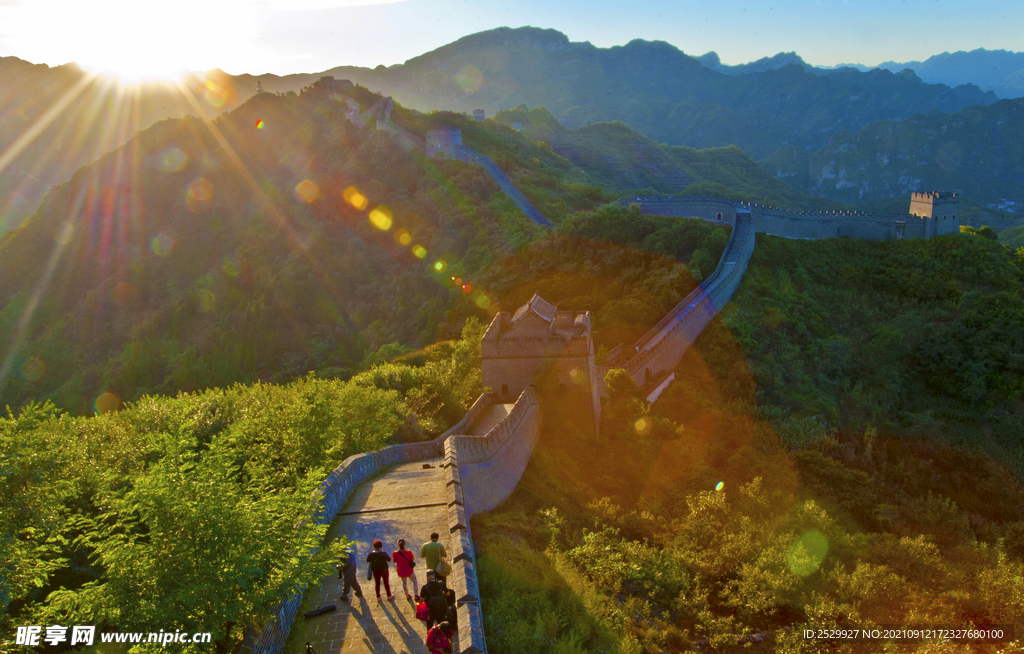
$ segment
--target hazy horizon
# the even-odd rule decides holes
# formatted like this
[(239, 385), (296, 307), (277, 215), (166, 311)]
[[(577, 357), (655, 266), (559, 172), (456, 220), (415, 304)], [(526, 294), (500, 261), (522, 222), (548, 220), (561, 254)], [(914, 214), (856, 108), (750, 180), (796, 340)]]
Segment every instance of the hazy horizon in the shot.
[(506, 26), (531, 26), (556, 29), (576, 42), (588, 41), (601, 49), (625, 44), (635, 39), (664, 41), (695, 57), (714, 50), (726, 65), (746, 63), (783, 52), (795, 52), (812, 65), (860, 64), (874, 66), (887, 61), (921, 61), (945, 51), (984, 49), (1024, 51), (1024, 37), (1011, 26), (1024, 23), (1024, 5), (988, 0), (973, 3), (970, 15), (963, 15), (962, 2), (951, 0), (905, 0), (895, 7), (880, 1), (822, 0), (799, 2), (725, 0), (716, 3), (692, 2), (682, 5), (650, 1), (624, 7), (618, 1), (602, 0), (581, 13), (573, 3), (530, 0), (518, 6), (463, 2), (458, 10), (439, 0), (402, 0), (395, 2), (368, 0), (226, 0), (218, 2), (183, 0), (170, 10), (117, 0), (100, 0), (87, 6), (56, 0), (16, 1), (0, 4), (0, 19), (7, 29), (0, 37), (0, 54), (54, 66), (74, 62), (87, 69), (109, 71), (136, 78), (170, 76), (178, 72), (221, 69), (232, 74), (273, 74), (314, 73), (345, 65), (369, 67), (396, 65), (474, 33)]

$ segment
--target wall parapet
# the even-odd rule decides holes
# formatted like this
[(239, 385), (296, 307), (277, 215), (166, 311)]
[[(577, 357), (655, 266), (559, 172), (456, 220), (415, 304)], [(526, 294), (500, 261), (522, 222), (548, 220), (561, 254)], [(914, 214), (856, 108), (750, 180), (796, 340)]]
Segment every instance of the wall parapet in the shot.
[[(445, 441), (452, 435), (464, 430), (493, 403), (496, 395), (492, 392), (484, 392), (474, 403), (464, 417), (449, 430), (432, 440), (423, 442), (391, 445), (375, 451), (356, 454), (347, 458), (325, 478), (316, 492), (323, 496), (323, 505), (318, 521), (320, 525), (332, 522), (357, 486), (394, 464), (415, 461), (444, 456)], [(278, 605), (272, 612), (275, 620), (265, 626), (261, 633), (251, 632), (243, 639), (242, 650), (254, 654), (279, 654), (285, 643), (295, 617), (302, 603), (303, 589), (297, 589), (292, 597)]]
[(469, 521), (473, 513), (492, 509), (507, 498), (515, 488), (529, 460), (539, 432), (539, 410), (536, 390), (530, 386), (521, 393), (512, 410), (502, 421), (483, 436), (475, 436), (453, 433), (446, 438), (443, 445), (446, 486), (448, 501), (448, 523), (452, 546), (450, 554), (453, 569), (448, 578), (449, 586), (456, 592), (459, 630), (459, 654), (485, 654), (486, 648), (476, 558)]

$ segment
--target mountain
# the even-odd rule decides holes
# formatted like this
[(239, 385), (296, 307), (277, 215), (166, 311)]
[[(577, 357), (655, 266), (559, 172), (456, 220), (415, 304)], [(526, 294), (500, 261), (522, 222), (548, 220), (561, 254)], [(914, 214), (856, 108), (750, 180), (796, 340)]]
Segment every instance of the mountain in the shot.
[(1003, 100), (991, 105), (970, 107), (951, 114), (936, 112), (915, 115), (906, 120), (874, 122), (857, 131), (839, 131), (832, 135), (828, 144), (812, 153), (793, 147), (781, 149), (764, 160), (761, 166), (768, 172), (785, 180), (795, 189), (815, 195), (851, 202), (864, 199), (904, 195), (914, 190), (931, 189), (957, 190), (970, 199), (1022, 198), (1024, 193), (1024, 103), (1023, 99)]
[(564, 125), (573, 128), (597, 122), (622, 121), (655, 141), (697, 148), (735, 145), (757, 160), (788, 144), (815, 149), (826, 144), (831, 133), (840, 129), (854, 130), (877, 120), (897, 120), (932, 109), (949, 113), (974, 104), (990, 104), (998, 98), (973, 86), (929, 85), (914, 77), (895, 75), (887, 71), (854, 72), (836, 77), (809, 72), (801, 65), (729, 76), (710, 69), (668, 43), (634, 40), (624, 46), (597, 48), (591, 44), (572, 42), (559, 31), (534, 28), (500, 28), (468, 36), (399, 65), (372, 69), (341, 67), (326, 72), (334, 77), (350, 79), (419, 110), (446, 109), (465, 112), (482, 107), (489, 114), (519, 105), (544, 106)]
[[(478, 315), (489, 299), (454, 284), (451, 278), (471, 274), (535, 238), (540, 230), (517, 209), (482, 168), (459, 162), (428, 162), (419, 152), (406, 152), (385, 133), (349, 121), (349, 104), (316, 84), (300, 95), (260, 94), (213, 122), (191, 117), (161, 121), (52, 189), (36, 213), (0, 240), (0, 335), (0, 403), (16, 407), (31, 399), (51, 399), (71, 412), (89, 412), (94, 399), (107, 392), (130, 402), (149, 392), (161, 394), (259, 380), (287, 381), (315, 369), (327, 376), (346, 376), (374, 361), (434, 342), (460, 329), (465, 315)], [(603, 198), (566, 160), (502, 127), (504, 137), (458, 114), (422, 116), (396, 107), (392, 119), (410, 130), (455, 125), (480, 152), (497, 156), (503, 137), (515, 144), (501, 152), (500, 163), (513, 180), (529, 177), (540, 191), (522, 188), (536, 206), (557, 223), (556, 208), (566, 213), (594, 208)], [(347, 97), (367, 110), (384, 99), (354, 86)]]
[(737, 65), (722, 64), (717, 53), (712, 51), (697, 58), (706, 67), (721, 73), (732, 75), (761, 72), (778, 69), (790, 65), (802, 66), (809, 69), (813, 68), (794, 52), (782, 52), (770, 57), (764, 57), (756, 61)]
[(897, 68), (912, 68), (925, 82), (952, 85), (973, 84), (987, 91), (992, 91), (1001, 98), (1015, 98), (1024, 97), (1024, 52), (1016, 52), (1003, 50), (988, 50), (980, 48), (969, 52), (959, 51), (952, 53), (946, 52), (930, 57), (922, 62), (915, 61), (899, 63), (889, 61), (882, 63), (878, 67), (896, 72)]
[(980, 48), (969, 52), (959, 51), (952, 53), (946, 52), (930, 57), (924, 61), (910, 61), (902, 63), (887, 61), (873, 67), (857, 64), (842, 64), (832, 67), (814, 67), (815, 71), (826, 71), (843, 68), (852, 68), (863, 72), (876, 68), (897, 72), (910, 68), (926, 83), (952, 85), (973, 84), (986, 91), (991, 91), (1001, 98), (1010, 99), (1024, 96), (1024, 52), (1018, 52)]

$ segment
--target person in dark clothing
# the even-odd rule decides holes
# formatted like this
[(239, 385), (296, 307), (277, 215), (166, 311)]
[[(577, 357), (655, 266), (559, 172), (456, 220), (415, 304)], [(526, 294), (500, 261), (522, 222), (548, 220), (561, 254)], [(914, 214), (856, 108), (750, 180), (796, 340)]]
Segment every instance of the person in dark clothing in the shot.
[(444, 595), (448, 606), (444, 621), (450, 624), (452, 628), (457, 631), (458, 629), (457, 603), (454, 590), (449, 588), (445, 588)]
[(427, 583), (422, 586), (420, 590), (420, 596), (427, 605), (428, 609), (428, 617), (426, 625), (428, 630), (436, 624), (443, 621), (448, 611), (448, 604), (445, 596), (446, 586), (441, 582), (436, 579), (436, 573), (432, 570), (427, 570)]
[(451, 654), (452, 648), (452, 626), (445, 622), (441, 622), (435, 627), (428, 630), (426, 641), (427, 648), (430, 654)]
[(379, 538), (373, 542), (374, 551), (369, 554), (366, 560), (370, 567), (375, 583), (375, 588), (378, 601), (381, 599), (380, 590), (381, 581), (383, 580), (388, 600), (395, 599), (391, 592), (389, 582), (389, 564), (392, 558), (382, 550), (383, 543)]
[(355, 550), (354, 545), (343, 552), (341, 561), (337, 567), (339, 579), (344, 579), (342, 593), (339, 599), (342, 601), (348, 601), (348, 597), (349, 589), (352, 588), (356, 597), (363, 597), (357, 578), (357, 567)]
[(316, 654), (315, 651), (311, 645), (311, 644), (308, 640), (305, 645), (305, 650), (306, 654)]

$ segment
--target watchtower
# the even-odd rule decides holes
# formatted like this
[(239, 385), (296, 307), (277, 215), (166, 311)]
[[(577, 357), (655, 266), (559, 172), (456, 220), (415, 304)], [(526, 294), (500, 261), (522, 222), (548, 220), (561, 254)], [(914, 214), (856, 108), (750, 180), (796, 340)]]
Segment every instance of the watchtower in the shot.
[(909, 213), (924, 219), (924, 237), (928, 238), (939, 235), (959, 233), (960, 224), (958, 208), (958, 196), (955, 192), (934, 192), (912, 193)]
[(474, 109), (473, 114), (474, 120), (482, 122), (485, 120), (485, 109)]
[(461, 129), (445, 128), (426, 131), (426, 157), (432, 158), (440, 154), (452, 159), (460, 159), (459, 148), (463, 145), (461, 133)]
[(553, 382), (560, 403), (596, 431), (600, 417), (599, 389), (592, 337), (590, 312), (560, 311), (535, 293), (531, 299), (510, 316), (508, 312), (500, 312), (494, 317), (482, 339), (482, 383), (496, 391), (501, 402), (512, 402), (533, 382), (540, 371), (553, 376), (546, 382)]

